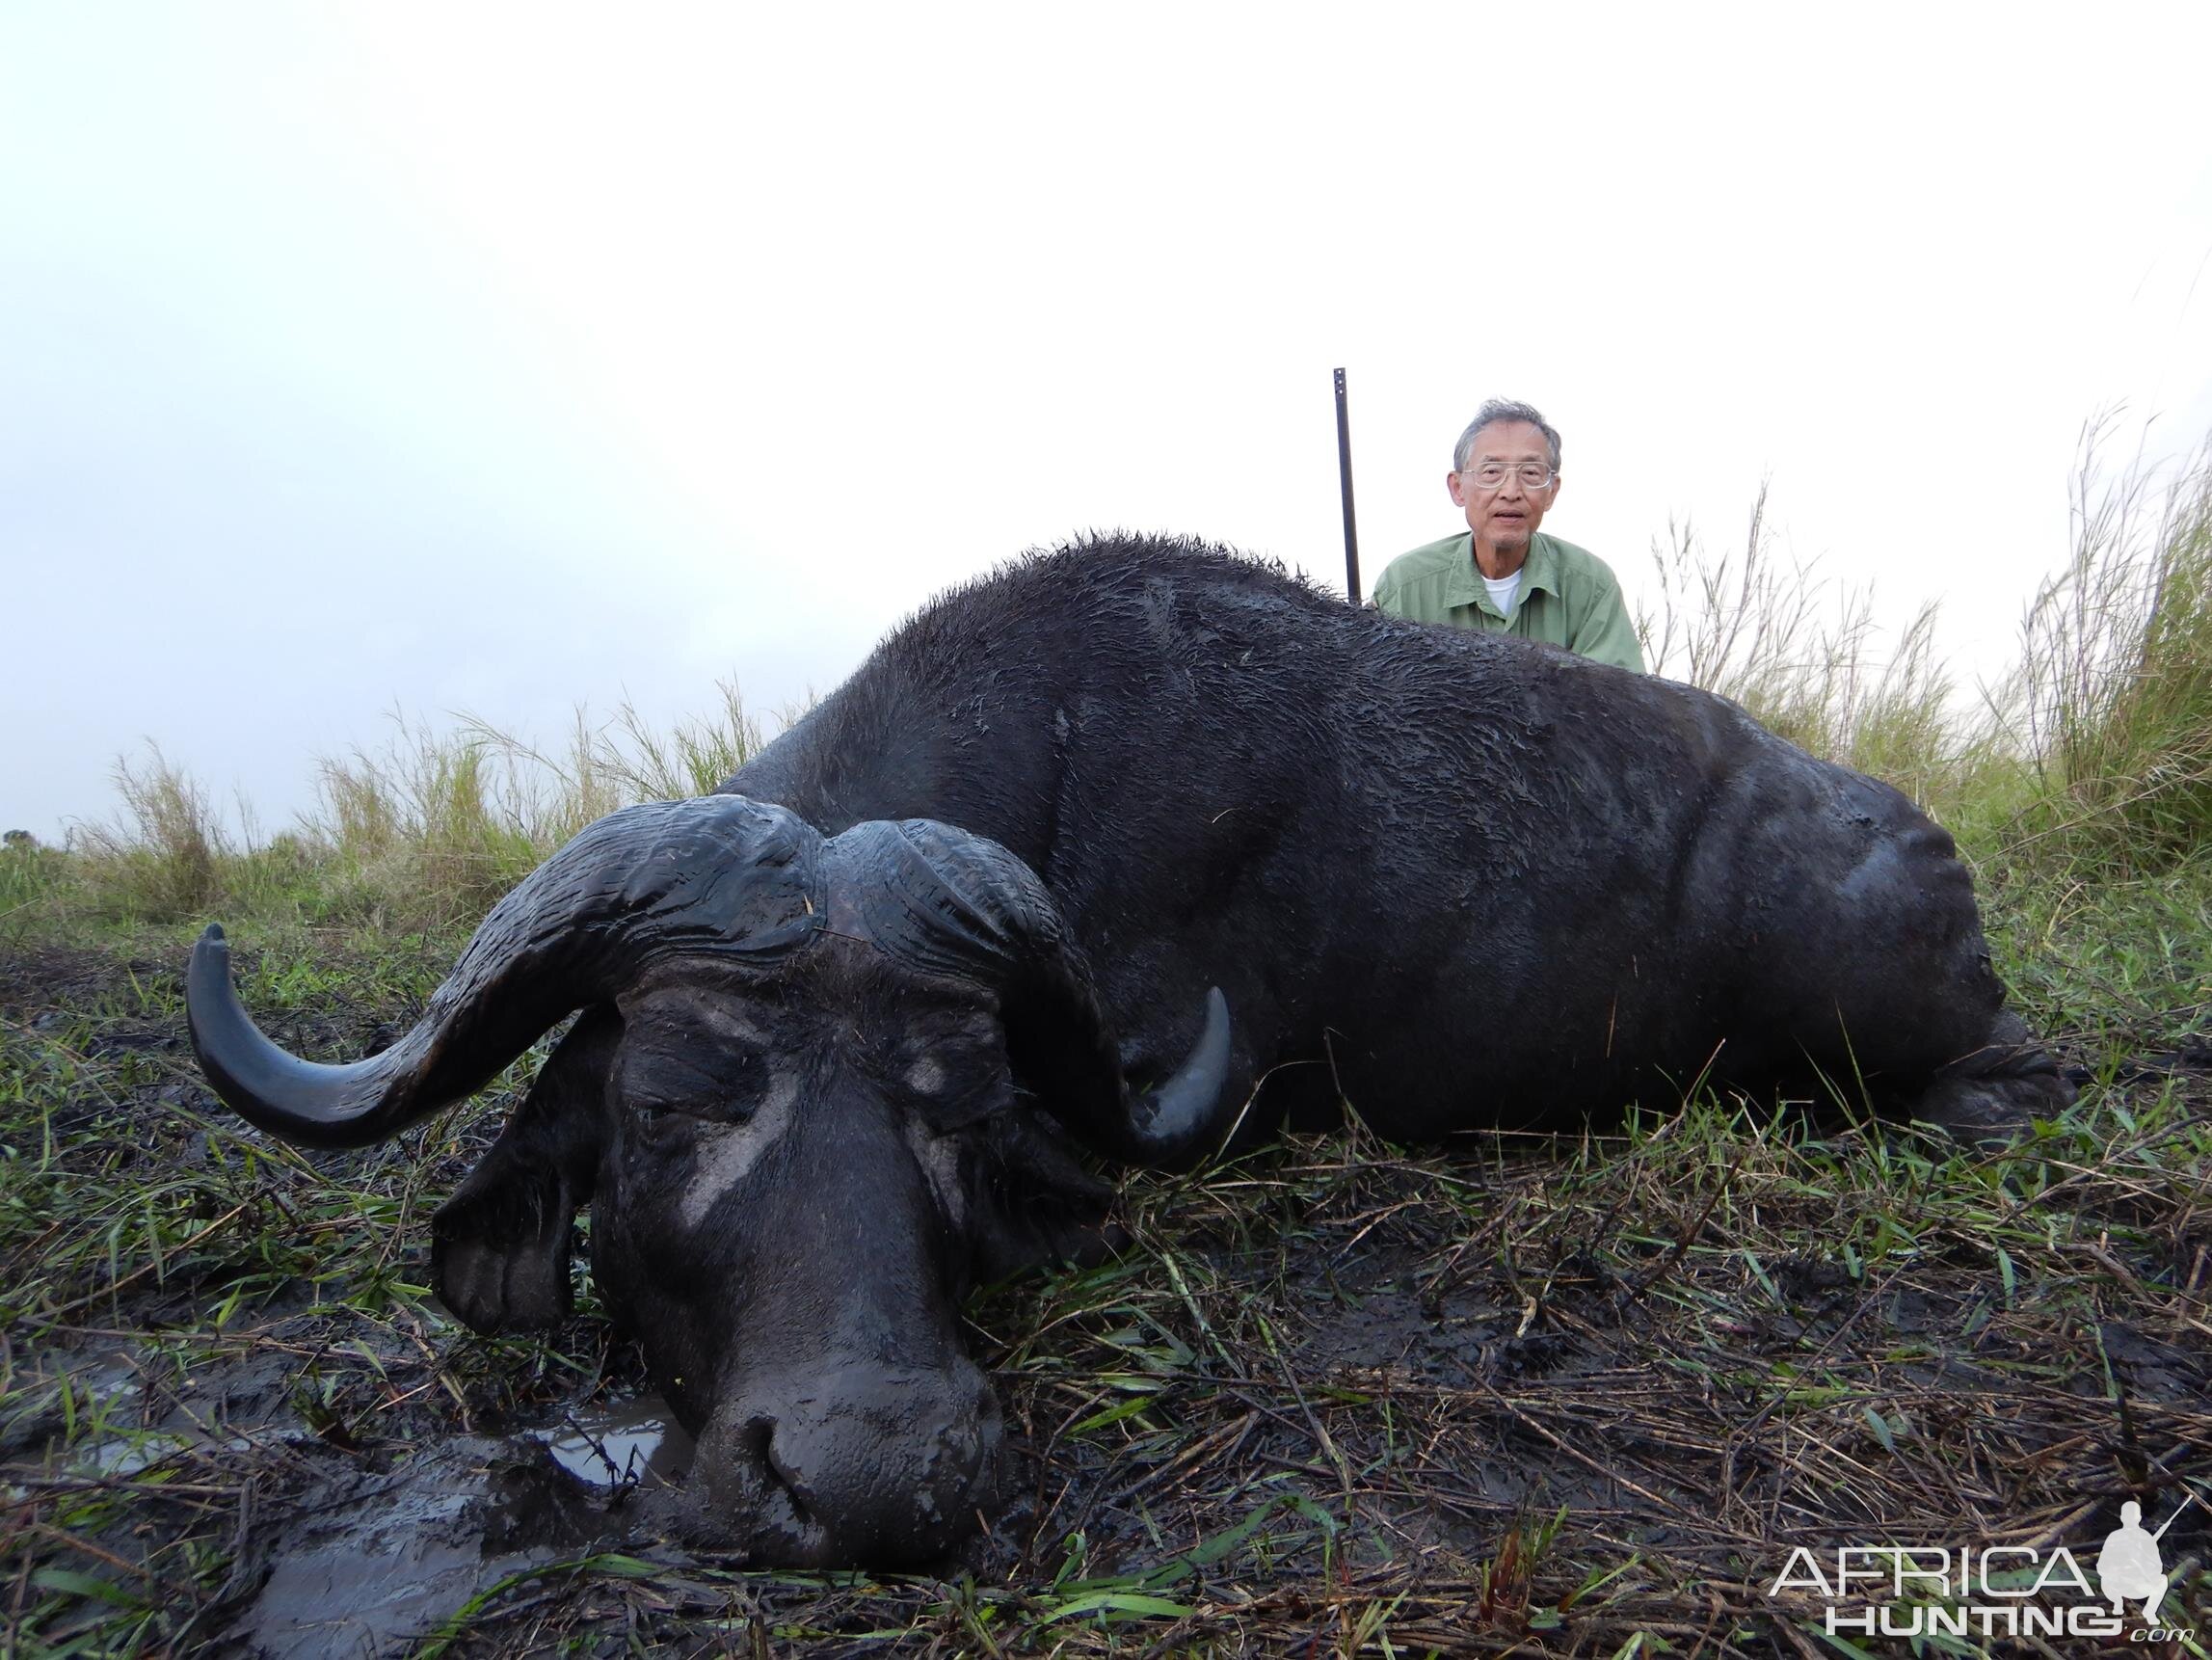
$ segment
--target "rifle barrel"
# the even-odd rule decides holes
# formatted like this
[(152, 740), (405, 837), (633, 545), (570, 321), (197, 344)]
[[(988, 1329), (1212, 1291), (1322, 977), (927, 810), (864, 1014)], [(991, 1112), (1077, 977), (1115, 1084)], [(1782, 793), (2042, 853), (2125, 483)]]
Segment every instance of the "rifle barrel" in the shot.
[(1356, 606), (1362, 601), (1350, 456), (1346, 371), (1342, 366), (1334, 369), (1334, 383), (1344, 534), (1346, 551), (1347, 598)]

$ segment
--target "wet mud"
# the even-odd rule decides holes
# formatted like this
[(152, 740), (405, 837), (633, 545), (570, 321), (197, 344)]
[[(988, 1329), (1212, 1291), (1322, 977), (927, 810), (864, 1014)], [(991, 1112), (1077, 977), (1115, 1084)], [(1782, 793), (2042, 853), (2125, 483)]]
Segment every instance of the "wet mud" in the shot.
[[(272, 1655), (355, 1655), (392, 1652), (431, 1634), (485, 1585), (555, 1560), (558, 1553), (546, 1533), (546, 1515), (534, 1515), (520, 1527), (511, 1512), (510, 1490), (529, 1467), (513, 1465), (514, 1450), (507, 1443), (458, 1438), (416, 1455), (390, 1476), (353, 1471), (312, 1486), (288, 1508), (282, 1535), (265, 1542), (267, 1576), (219, 1641), (245, 1652)], [(528, 1482), (530, 1496), (546, 1506), (545, 1482)], [(494, 1540), (520, 1546), (500, 1550)]]
[(268, 1574), (218, 1641), (238, 1652), (265, 1655), (375, 1655), (405, 1652), (426, 1640), (456, 1630), (468, 1606), (481, 1593), (600, 1551), (655, 1547), (671, 1511), (652, 1499), (679, 1492), (692, 1444), (657, 1398), (644, 1397), (606, 1406), (582, 1406), (554, 1426), (503, 1436), (457, 1436), (418, 1449), (388, 1471), (344, 1469), (311, 1484), (286, 1507), (283, 1532), (264, 1541)]
[(692, 1443), (657, 1396), (579, 1402), (550, 1424), (502, 1434), (449, 1433), (404, 1446), (340, 1448), (295, 1407), (296, 1394), (279, 1385), (284, 1357), (252, 1349), (196, 1371), (185, 1390), (149, 1382), (160, 1367), (128, 1348), (44, 1356), (78, 1414), (94, 1413), (111, 1430), (71, 1440), (59, 1405), (18, 1415), (0, 1429), (0, 1463), (92, 1491), (143, 1480), (198, 1489), (219, 1477), (237, 1503), (228, 1530), (236, 1553), (227, 1582), (191, 1635), (214, 1651), (274, 1656), (402, 1654), (448, 1630), (480, 1593), (599, 1551), (657, 1546), (675, 1513)]
[[(52, 1352), (45, 1358), (119, 1428), (57, 1454), (63, 1424), (53, 1415), (21, 1419), (0, 1435), (0, 1457), (93, 1483), (168, 1475), (192, 1486), (218, 1472), (238, 1495), (227, 1531), (236, 1552), (225, 1582), (191, 1632), (192, 1647), (258, 1657), (403, 1655), (466, 1630), (472, 1608), (501, 1591), (516, 1598), (559, 1583), (573, 1565), (614, 1551), (679, 1568), (700, 1558), (684, 1544), (683, 1498), (693, 1443), (660, 1398), (635, 1388), (635, 1358), (615, 1348), (599, 1361), (616, 1375), (495, 1433), (453, 1430), (444, 1411), (400, 1407), (376, 1431), (301, 1387), (301, 1361), (336, 1335), (324, 1314), (278, 1310), (276, 1318), (179, 1369), (144, 1344)], [(1467, 1379), (1571, 1369), (1588, 1360), (1514, 1331), (1511, 1316), (1466, 1293), (1426, 1296), (1419, 1283), (1426, 1257), (1402, 1237), (1387, 1249), (1292, 1274), (1282, 1314), (1295, 1374), (1342, 1399), (1384, 1399), (1394, 1391), (1462, 1387)], [(944, 1571), (999, 1578), (1024, 1570), (1027, 1531), (1079, 1520), (1089, 1572), (1108, 1572), (1157, 1554), (1158, 1513), (1174, 1499), (1141, 1463), (1084, 1440), (1053, 1440), (1033, 1419), (1013, 1447), (1015, 1495), (988, 1534)], [(1373, 1518), (1411, 1548), (1472, 1546), (1494, 1509), (1589, 1497), (1588, 1481), (1493, 1458), (1469, 1463), (1456, 1489), (1416, 1476), (1399, 1499), (1370, 1497)], [(1325, 1484), (1301, 1476), (1313, 1454), (1302, 1425), (1264, 1419), (1227, 1452), (1266, 1499), (1334, 1500)], [(426, 1363), (413, 1343), (389, 1342), (379, 1359), (403, 1397)], [(1281, 1267), (1270, 1254), (1223, 1251), (1211, 1268), (1231, 1275), (1273, 1274)], [(1022, 1379), (998, 1379), (1002, 1396), (1019, 1397)], [(464, 1347), (473, 1340), (450, 1330), (439, 1341)]]

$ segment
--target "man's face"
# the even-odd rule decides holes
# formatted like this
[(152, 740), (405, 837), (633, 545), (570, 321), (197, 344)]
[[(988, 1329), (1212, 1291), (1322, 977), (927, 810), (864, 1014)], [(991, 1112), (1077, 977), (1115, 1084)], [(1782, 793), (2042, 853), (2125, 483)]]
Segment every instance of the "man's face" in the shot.
[[(1448, 488), (1454, 504), (1461, 507), (1479, 547), (1507, 557), (1517, 564), (1559, 490), (1556, 476), (1542, 488), (1532, 489), (1522, 477), (1523, 471), (1551, 473), (1551, 453), (1541, 429), (1530, 422), (1501, 420), (1478, 432), (1464, 469), (1448, 473)], [(1504, 469), (1503, 481), (1487, 486), (1478, 477), (1486, 469)]]

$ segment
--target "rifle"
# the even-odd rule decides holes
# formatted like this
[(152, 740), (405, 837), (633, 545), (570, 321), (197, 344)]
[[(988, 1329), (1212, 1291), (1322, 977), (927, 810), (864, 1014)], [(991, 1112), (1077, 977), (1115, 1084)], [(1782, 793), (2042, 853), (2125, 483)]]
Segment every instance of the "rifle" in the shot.
[(1334, 369), (1334, 383), (1341, 489), (1346, 567), (1347, 598), (1356, 607), (1362, 601), (1357, 547), (1348, 429), (1346, 372), (1342, 366)]

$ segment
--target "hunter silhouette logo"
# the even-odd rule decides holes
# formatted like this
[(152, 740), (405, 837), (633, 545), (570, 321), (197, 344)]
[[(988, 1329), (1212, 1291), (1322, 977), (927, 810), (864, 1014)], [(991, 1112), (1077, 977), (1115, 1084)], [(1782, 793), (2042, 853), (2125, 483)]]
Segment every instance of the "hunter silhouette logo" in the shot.
[(2121, 1508), (2121, 1525), (2108, 1536), (2098, 1555), (2096, 1568), (2101, 1593), (2111, 1603), (2115, 1616), (2123, 1613), (2123, 1600), (2143, 1598), (2142, 1620), (2147, 1624), (2155, 1626), (2158, 1607), (2170, 1584), (2164, 1571), (2158, 1541), (2197, 1496), (2192, 1490), (2156, 1533), (2147, 1533), (2141, 1527), (2141, 1505), (2129, 1500)]

